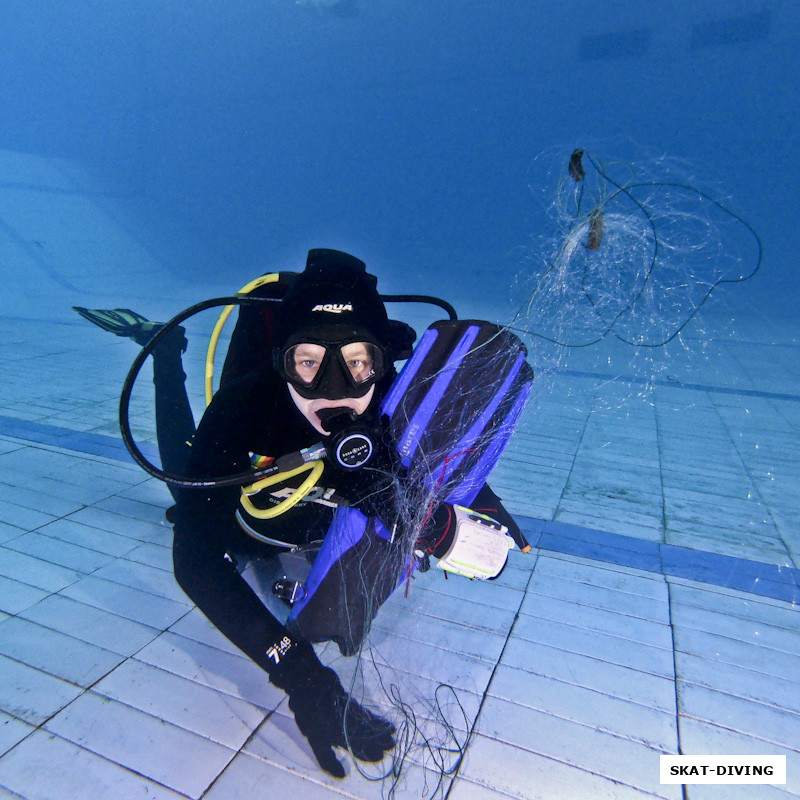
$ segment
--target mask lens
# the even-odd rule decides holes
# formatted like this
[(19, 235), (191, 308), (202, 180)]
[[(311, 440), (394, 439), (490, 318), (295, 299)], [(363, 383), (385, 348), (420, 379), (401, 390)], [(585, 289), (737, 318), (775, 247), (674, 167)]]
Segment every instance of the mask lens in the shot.
[(309, 392), (304, 397), (336, 399), (362, 396), (372, 384), (384, 376), (385, 358), (380, 346), (364, 341), (343, 344), (302, 342), (289, 347), (283, 352), (282, 360), (283, 376), (301, 392)]
[(355, 385), (361, 385), (368, 381), (379, 378), (383, 373), (383, 355), (379, 348), (369, 342), (354, 342), (342, 346), (339, 351), (343, 363), (348, 372), (351, 379)]
[(310, 343), (301, 343), (286, 350), (284, 354), (284, 369), (287, 377), (305, 386), (312, 386), (318, 378), (327, 349), (321, 345)]

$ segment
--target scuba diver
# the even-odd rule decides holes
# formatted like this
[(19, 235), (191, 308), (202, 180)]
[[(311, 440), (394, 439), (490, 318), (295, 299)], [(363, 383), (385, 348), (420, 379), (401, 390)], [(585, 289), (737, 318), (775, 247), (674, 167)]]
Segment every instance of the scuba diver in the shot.
[[(520, 414), (532, 377), (522, 345), (495, 326), (475, 321), (433, 324), (413, 350), (416, 334), (407, 324), (389, 318), (375, 278), (358, 258), (335, 250), (311, 250), (302, 274), (283, 273), (261, 293), (280, 302), (241, 307), (218, 389), (195, 431), (185, 389), (181, 356), (187, 345), (182, 328), (174, 327), (152, 350), (158, 443), (164, 470), (203, 483), (203, 487), (170, 485), (176, 503), (167, 516), (174, 524), (173, 562), (176, 581), (212, 624), (266, 672), (272, 684), (285, 691), (296, 723), (322, 769), (341, 779), (346, 773), (333, 748), (347, 748), (355, 759), (376, 763), (394, 748), (395, 727), (350, 697), (335, 672), (321, 663), (312, 644), (332, 640), (346, 657), (357, 653), (382, 602), (415, 571), (426, 571), (432, 556), (443, 568), (473, 578), (495, 577), (503, 568), (510, 546), (530, 550), (522, 532), (485, 481)], [(109, 311), (75, 308), (87, 320), (145, 346), (160, 326), (125, 308)], [(271, 588), (289, 614), (283, 619), (247, 578), (248, 567), (264, 563), (305, 567), (300, 580), (287, 572)], [(214, 480), (244, 472), (277, 457), (284, 480), (247, 487), (214, 484)], [(470, 401), (476, 373), (458, 378), (475, 352), (500, 379)], [(471, 423), (457, 434), (449, 420), (461, 399), (478, 407)], [(413, 526), (407, 517), (408, 499), (427, 481), (423, 512)], [(430, 438), (437, 418), (447, 456), (434, 468)], [(471, 566), (476, 549), (494, 553), (495, 564)], [(304, 459), (320, 467), (308, 477)], [(394, 363), (408, 360), (399, 378)]]

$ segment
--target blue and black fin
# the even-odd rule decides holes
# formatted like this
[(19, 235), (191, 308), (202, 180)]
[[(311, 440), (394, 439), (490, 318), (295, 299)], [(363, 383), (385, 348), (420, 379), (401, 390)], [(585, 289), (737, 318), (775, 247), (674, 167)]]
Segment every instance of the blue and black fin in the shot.
[(132, 331), (135, 327), (149, 322), (145, 317), (129, 309), (90, 309), (73, 305), (74, 310), (85, 319), (101, 328), (118, 336), (130, 337)]
[(383, 413), (389, 417), (391, 434), (396, 442), (401, 461), (411, 480), (421, 482), (442, 501), (469, 506), (499, 459), (524, 408), (533, 379), (533, 371), (526, 360), (527, 352), (519, 337), (498, 326), (482, 320), (438, 321), (427, 329), (383, 402)]
[[(492, 323), (476, 321), (442, 321), (433, 324), (424, 334), (381, 405), (399, 454), (401, 493), (397, 529), (389, 531), (383, 521), (353, 508), (339, 507), (307, 581), (305, 597), (293, 607), (288, 628), (311, 641), (335, 640), (345, 656), (357, 651), (379, 607), (410, 572), (408, 538), (417, 536), (427, 509), (444, 502), (469, 506), (479, 493), (505, 447), (524, 408), (534, 375), (527, 362), (525, 347), (517, 337)], [(411, 508), (418, 519), (406, 519)]]
[[(163, 327), (162, 323), (152, 322), (137, 312), (125, 308), (109, 309), (90, 309), (73, 305), (74, 310), (83, 318), (102, 329), (121, 337), (130, 338), (142, 347)], [(180, 328), (181, 349), (185, 351), (186, 345), (183, 329)]]

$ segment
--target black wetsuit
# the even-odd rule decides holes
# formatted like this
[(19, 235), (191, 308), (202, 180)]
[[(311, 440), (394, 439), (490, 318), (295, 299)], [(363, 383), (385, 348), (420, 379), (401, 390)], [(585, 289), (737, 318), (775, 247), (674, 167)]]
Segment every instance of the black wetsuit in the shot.
[[(269, 646), (283, 637), (286, 629), (269, 611), (238, 572), (234, 563), (237, 557), (275, 554), (275, 549), (248, 536), (237, 522), (235, 516), (241, 494), (238, 486), (208, 490), (183, 490), (177, 503), (173, 556), (175, 576), (184, 591), (217, 628), (252, 659), (266, 669), (271, 665), (266, 653)], [(250, 463), (250, 453), (277, 457), (314, 444), (322, 438), (293, 404), (285, 384), (273, 370), (266, 369), (228, 383), (217, 393), (202, 420), (193, 441), (187, 472), (190, 477), (221, 477), (245, 471)], [(332, 510), (316, 504), (305, 504), (284, 514), (274, 520), (275, 538), (298, 544), (323, 535), (330, 522)]]
[[(173, 554), (175, 577), (182, 588), (203, 613), (233, 643), (268, 672), (274, 665), (266, 651), (286, 635), (287, 629), (268, 610), (234, 566), (237, 557), (274, 555), (276, 549), (247, 535), (235, 519), (241, 493), (238, 486), (207, 491), (183, 489), (177, 505)], [(187, 472), (190, 477), (222, 477), (247, 470), (251, 453), (277, 457), (320, 442), (321, 437), (292, 402), (286, 383), (270, 368), (227, 383), (216, 395), (201, 421), (193, 442)], [(314, 503), (304, 503), (268, 522), (271, 537), (296, 544), (321, 539), (329, 527), (334, 509)], [(513, 529), (517, 527), (488, 486), (484, 486), (473, 505)], [(389, 374), (378, 385), (367, 413), (376, 411), (393, 377)], [(441, 530), (430, 531), (432, 541), (443, 539), (451, 515), (439, 515)], [(322, 475), (326, 487), (336, 488), (337, 471), (328, 467)]]

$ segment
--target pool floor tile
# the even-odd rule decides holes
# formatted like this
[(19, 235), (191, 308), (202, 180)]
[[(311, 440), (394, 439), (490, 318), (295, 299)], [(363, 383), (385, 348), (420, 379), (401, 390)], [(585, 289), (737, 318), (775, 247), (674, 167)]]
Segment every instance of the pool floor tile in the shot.
[(22, 720), (0, 711), (0, 757), (9, 750), (32, 733), (36, 728)]
[(778, 708), (738, 697), (726, 692), (699, 686), (678, 680), (679, 705), (681, 714), (697, 720), (720, 726), (742, 734), (747, 734), (771, 744), (788, 749), (795, 749), (800, 738), (800, 715)]
[[(529, 588), (534, 592), (558, 599), (569, 600), (573, 602), (605, 610), (668, 624), (667, 603), (658, 599), (640, 596), (600, 586), (594, 586), (584, 582), (565, 579), (554, 579), (550, 576), (539, 577), (535, 572)], [(527, 613), (535, 614), (535, 595), (528, 594), (523, 602), (522, 610)]]
[(179, 794), (82, 748), (40, 730), (28, 738), (0, 759), (0, 784), (28, 800), (98, 800), (102, 798), (135, 798), (143, 800), (185, 800), (185, 795)]
[(47, 730), (107, 759), (192, 798), (199, 798), (234, 756), (235, 751), (121, 703), (87, 692), (45, 724)]
[(787, 783), (779, 788), (795, 796), (800, 796), (800, 772), (796, 766), (800, 761), (800, 751), (796, 749), (788, 749), (764, 741), (748, 734), (743, 734), (702, 721), (683, 717), (680, 721), (682, 752), (688, 755), (696, 754), (701, 755), (709, 754), (778, 755), (785, 755), (787, 759)]
[[(680, 786), (658, 786), (658, 756), (654, 755), (651, 778), (646, 787), (636, 787), (620, 784), (595, 773), (483, 736), (478, 736), (468, 749), (460, 774), (468, 780), (499, 791), (519, 800), (562, 800), (566, 798), (613, 798), (617, 800), (640, 800), (643, 796), (653, 796), (653, 788), (658, 787), (659, 793), (654, 796), (681, 800)], [(501, 765), (513, 765), (513, 768), (502, 769)]]
[(108, 698), (113, 699), (234, 750), (238, 750), (267, 715), (264, 710), (237, 698), (136, 660), (130, 658), (93, 686), (93, 691)]
[(44, 560), (84, 574), (89, 574), (112, 562), (114, 558), (108, 555), (60, 540), (54, 540), (38, 532), (24, 534), (3, 545), (12, 550)]
[(168, 632), (163, 634), (136, 654), (136, 658), (146, 663), (243, 700), (259, 707), (269, 710), (285, 700), (285, 694), (272, 686), (264, 672), (242, 654), (221, 650)]
[(93, 576), (88, 576), (65, 588), (61, 594), (65, 596), (136, 622), (162, 630), (167, 628), (190, 611), (192, 607), (187, 599), (175, 600), (135, 588)]
[(598, 731), (603, 731), (669, 752), (676, 749), (678, 740), (676, 720), (674, 714), (659, 710), (563, 681), (533, 673), (528, 670), (499, 665), (489, 688), (489, 696), (504, 699), (525, 707), (588, 726)]
[(17, 552), (4, 546), (0, 546), (0, 575), (50, 592), (57, 591), (66, 587), (83, 577), (82, 573), (26, 554)]
[(502, 664), (550, 677), (607, 695), (670, 713), (675, 713), (674, 679), (650, 674), (561, 649), (512, 638), (503, 655)]
[(514, 630), (515, 635), (521, 639), (562, 649), (621, 666), (670, 678), (674, 675), (672, 647), (665, 649), (602, 632), (588, 630), (561, 623), (536, 618), (526, 615), (521, 615)]
[(536, 596), (530, 592), (531, 601), (526, 607), (526, 615), (564, 624), (576, 628), (605, 633), (639, 643), (648, 644), (671, 651), (673, 647), (671, 627), (668, 625), (586, 605), (579, 605), (566, 600), (540, 595)]
[(115, 557), (125, 555), (140, 544), (137, 540), (81, 524), (71, 519), (60, 519), (38, 529), (38, 532), (45, 536)]
[(679, 796), (678, 787), (660, 787), (655, 775), (661, 752), (646, 745), (558, 717), (524, 708), (507, 701), (490, 698), (482, 710), (478, 732), (491, 738), (584, 770), (597, 772), (604, 777), (629, 786), (645, 788), (654, 792), (660, 790), (666, 796)]
[(316, 781), (243, 752), (238, 754), (209, 790), (204, 795), (204, 800), (231, 800), (231, 798), (254, 798), (278, 796), (287, 797), (301, 797), (305, 800), (342, 800), (346, 797), (354, 797), (350, 793), (343, 795), (334, 788), (326, 786)]
[(42, 626), (16, 616), (0, 623), (0, 650), (9, 657), (68, 682), (86, 688), (112, 669), (123, 660), (122, 656), (79, 639)]
[[(766, 674), (756, 669), (749, 669), (743, 666), (717, 662), (700, 655), (691, 655), (684, 653), (676, 653), (676, 671), (679, 680), (724, 692), (736, 697), (757, 702), (800, 715), (800, 672), (795, 671), (792, 678), (783, 675), (780, 680), (776, 680), (774, 675)], [(761, 652), (762, 661), (770, 658)]]
[(0, 575), (0, 610), (8, 614), (16, 614), (35, 604), (50, 594), (46, 590), (28, 585), (4, 576)]
[(125, 656), (130, 656), (161, 633), (159, 629), (137, 623), (120, 616), (71, 599), (63, 595), (51, 595), (19, 613), (20, 617), (110, 651)]
[(0, 709), (7, 714), (33, 725), (40, 725), (71, 702), (82, 693), (80, 688), (65, 681), (0, 654)]

